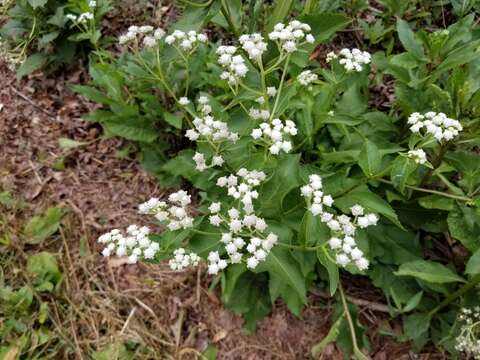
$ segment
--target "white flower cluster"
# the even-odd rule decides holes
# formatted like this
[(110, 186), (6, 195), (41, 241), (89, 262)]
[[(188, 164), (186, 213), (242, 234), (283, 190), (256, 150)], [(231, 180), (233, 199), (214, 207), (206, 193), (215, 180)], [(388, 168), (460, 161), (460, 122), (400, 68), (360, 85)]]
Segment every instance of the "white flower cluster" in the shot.
[(346, 48), (344, 48), (336, 54), (333, 52), (328, 53), (326, 59), (327, 62), (331, 62), (333, 60), (339, 58), (338, 62), (344, 67), (347, 72), (353, 72), (351, 71), (360, 72), (363, 70), (363, 65), (369, 64), (371, 61), (371, 57), (370, 53), (355, 48), (351, 50)]
[(463, 308), (458, 318), (461, 324), (460, 330), (460, 334), (457, 336), (455, 348), (459, 351), (464, 352), (471, 358), (476, 360), (480, 360), (480, 307), (478, 306), (473, 309)]
[(317, 80), (318, 80), (318, 75), (314, 73), (310, 70), (305, 70), (298, 75), (297, 79), (300, 84), (304, 86), (308, 86), (311, 83)]
[[(239, 137), (237, 133), (230, 131), (226, 123), (221, 121), (215, 120), (210, 114), (212, 110), (210, 105), (208, 103), (208, 98), (205, 96), (201, 96), (198, 101), (199, 105), (199, 112), (201, 113), (201, 117), (196, 117), (192, 122), (195, 128), (187, 130), (185, 136), (192, 141), (200, 141), (212, 143), (220, 143), (228, 140), (233, 142), (237, 141)], [(197, 152), (193, 158), (196, 164), (196, 170), (203, 171), (210, 167), (223, 165), (224, 161), (223, 157), (221, 155), (217, 154), (212, 157), (211, 165), (207, 165), (206, 162), (205, 155)], [(184, 100), (182, 104), (186, 105)], [(183, 98), (179, 100), (182, 101)]]
[(422, 149), (415, 149), (417, 150), (412, 150), (408, 151), (407, 155), (408, 157), (409, 158), (415, 161), (415, 163), (420, 164), (425, 164), (427, 161), (427, 159), (425, 151)]
[(240, 44), (241, 44), (243, 49), (247, 52), (250, 59), (253, 60), (257, 60), (261, 59), (262, 54), (267, 50), (267, 44), (262, 36), (257, 33), (249, 34), (241, 35), (239, 39)]
[(176, 271), (180, 271), (190, 266), (197, 266), (201, 258), (195, 253), (190, 253), (188, 254), (184, 248), (177, 248), (173, 254), (173, 258), (169, 261), (169, 265), (172, 270)]
[(297, 20), (293, 20), (287, 25), (281, 23), (275, 24), (273, 31), (268, 34), (270, 40), (279, 42), (279, 47), (288, 53), (291, 53), (297, 50), (300, 45), (304, 42), (310, 43), (314, 43), (315, 39), (310, 33), (312, 28), (307, 24), (301, 22)]
[(158, 28), (154, 29), (152, 26), (148, 25), (141, 26), (131, 25), (126, 33), (119, 36), (119, 44), (123, 45), (133, 41), (142, 41), (143, 45), (148, 48), (156, 46), (160, 40), (165, 36), (165, 32), (162, 28)]
[(310, 175), (309, 179), (309, 183), (301, 188), (302, 195), (307, 198), (310, 204), (310, 210), (314, 216), (320, 216), (321, 221), (327, 225), (333, 234), (328, 243), (331, 249), (336, 252), (336, 263), (343, 267), (353, 263), (359, 270), (366, 270), (369, 266), (369, 261), (364, 256), (363, 252), (358, 248), (354, 237), (357, 227), (364, 228), (372, 225), (376, 225), (378, 221), (378, 216), (372, 213), (364, 215), (364, 211), (363, 207), (359, 205), (355, 205), (351, 208), (351, 212), (353, 219), (349, 216), (344, 214), (337, 216), (325, 210), (324, 206), (331, 207), (334, 202), (333, 198), (329, 195), (325, 195), (322, 190), (323, 186), (321, 177), (318, 175)]
[(237, 50), (236, 46), (223, 46), (223, 45), (218, 48), (216, 52), (219, 57), (218, 62), (225, 70), (220, 76), (222, 80), (226, 80), (230, 85), (234, 85), (238, 83), (239, 79), (245, 77), (248, 71), (248, 67), (246, 66), (244, 58), (240, 55), (235, 55)]
[(94, 14), (91, 12), (84, 12), (86, 13), (82, 13), (79, 15), (78, 16), (73, 14), (66, 14), (65, 17), (69, 20), (79, 23), (85, 23), (89, 21), (94, 19)]
[(207, 42), (208, 38), (206, 35), (192, 30), (187, 32), (185, 32), (178, 30), (174, 30), (172, 34), (168, 35), (165, 39), (165, 43), (172, 45), (176, 43), (180, 46), (180, 48), (186, 51), (192, 50), (194, 46), (197, 42), (203, 43)]
[(264, 181), (266, 177), (265, 173), (258, 171), (249, 171), (243, 168), (237, 172), (237, 176), (233, 175), (226, 177), (220, 177), (217, 181), (217, 186), (228, 188), (228, 195), (239, 201), (243, 204), (242, 208), (231, 207), (223, 216), (221, 213), (222, 208), (221, 203), (213, 203), (208, 207), (211, 214), (209, 218), (211, 224), (218, 227), (223, 225), (225, 230), (222, 233), (221, 240), (230, 259), (222, 259), (217, 251), (211, 252), (208, 257), (209, 264), (208, 271), (211, 274), (216, 274), (220, 271), (226, 268), (229, 262), (233, 264), (240, 263), (245, 255), (247, 256), (246, 262), (247, 268), (254, 269), (260, 262), (265, 260), (269, 252), (278, 241), (278, 237), (273, 233), (269, 233), (265, 238), (264, 233), (268, 226), (265, 220), (255, 215), (254, 211), (253, 200), (258, 198), (259, 194), (254, 188), (258, 186)]
[(410, 115), (407, 123), (411, 125), (410, 130), (414, 133), (419, 133), (422, 128), (425, 128), (426, 133), (432, 135), (436, 140), (440, 141), (444, 140), (448, 141), (456, 137), (463, 128), (459, 121), (454, 119), (449, 118), (443, 113), (429, 112), (422, 114), (415, 112)]
[(262, 138), (269, 145), (269, 149), (270, 153), (274, 155), (278, 155), (282, 151), (286, 153), (290, 152), (292, 148), (292, 143), (284, 138), (289, 136), (293, 136), (297, 135), (297, 130), (296, 126), (294, 122), (290, 120), (286, 120), (284, 125), (280, 119), (273, 119), (271, 123), (266, 122), (262, 122), (259, 127), (252, 130), (251, 134), (252, 138), (256, 140)]
[(128, 256), (128, 263), (135, 263), (140, 259), (153, 259), (158, 251), (159, 249), (159, 244), (151, 241), (148, 237), (150, 230), (148, 227), (140, 227), (136, 225), (130, 225), (126, 231), (126, 236), (124, 236), (120, 230), (116, 229), (102, 235), (98, 238), (98, 242), (105, 245), (105, 247), (102, 252), (103, 256), (107, 257), (114, 255), (121, 257)]
[(167, 200), (171, 203), (170, 207), (165, 201), (161, 201), (157, 198), (152, 198), (146, 202), (139, 205), (139, 213), (153, 215), (158, 221), (167, 222), (167, 228), (172, 231), (189, 228), (193, 226), (193, 218), (188, 215), (188, 206), (191, 202), (191, 198), (186, 191), (180, 190), (180, 191), (170, 194)]
[(252, 108), (249, 111), (249, 115), (252, 119), (257, 120), (261, 119), (264, 120), (269, 120), (270, 116), (271, 115), (269, 111), (264, 109), (264, 110)]

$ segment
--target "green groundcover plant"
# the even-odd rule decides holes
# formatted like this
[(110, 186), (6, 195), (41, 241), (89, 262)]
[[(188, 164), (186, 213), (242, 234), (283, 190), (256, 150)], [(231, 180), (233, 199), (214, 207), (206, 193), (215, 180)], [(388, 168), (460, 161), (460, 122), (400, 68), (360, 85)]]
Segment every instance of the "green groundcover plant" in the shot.
[[(351, 21), (344, 14), (321, 11), (306, 13), (295, 19), (285, 20), (291, 8), (275, 8), (261, 28), (250, 27), (249, 17), (238, 8), (209, 0), (208, 6), (196, 7), (167, 31), (147, 25), (131, 27), (118, 38), (123, 51), (119, 56), (105, 52), (99, 61), (91, 64), (92, 86), (75, 86), (76, 91), (105, 107), (89, 114), (87, 119), (101, 123), (108, 135), (120, 136), (138, 143), (143, 164), (165, 181), (187, 180), (194, 189), (174, 191), (164, 199), (151, 198), (139, 206), (139, 212), (166, 226), (162, 234), (152, 234), (149, 228), (131, 225), (123, 232), (117, 228), (99, 238), (105, 256), (125, 256), (130, 263), (168, 259), (172, 269), (178, 271), (205, 262), (213, 284), (221, 287), (223, 304), (244, 317), (246, 329), (254, 332), (256, 322), (270, 312), (272, 303), (281, 298), (295, 315), (300, 316), (310, 287), (324, 287), (337, 300), (330, 334), (311, 350), (315, 355), (332, 340), (361, 360), (369, 346), (357, 317), (357, 308), (346, 301), (340, 274), (353, 274), (347, 278), (366, 277), (384, 293), (392, 317), (403, 319), (404, 328), (399, 340), (410, 341), (418, 351), (429, 341), (457, 356), (460, 350), (480, 359), (478, 294), (480, 279), (480, 107), (480, 62), (479, 58), (480, 36), (472, 15), (465, 15), (446, 28), (413, 31), (408, 21), (395, 19), (396, 46), (371, 52), (353, 48), (340, 48), (325, 52), (319, 62), (309, 57), (319, 44), (326, 42)], [(386, 112), (372, 107), (372, 87), (393, 78), (394, 101)], [(203, 22), (212, 22), (234, 33), (213, 35), (200, 31)], [(248, 14), (259, 11), (253, 2)]]
[(43, 67), (55, 68), (62, 64), (71, 62), (77, 52), (79, 44), (87, 44), (92, 48), (97, 48), (101, 37), (100, 24), (102, 17), (110, 10), (111, 2), (107, 0), (16, 0), (8, 12), (9, 19), (0, 30), (0, 35), (6, 43), (12, 60), (21, 64), (17, 72), (17, 77), (21, 78)]

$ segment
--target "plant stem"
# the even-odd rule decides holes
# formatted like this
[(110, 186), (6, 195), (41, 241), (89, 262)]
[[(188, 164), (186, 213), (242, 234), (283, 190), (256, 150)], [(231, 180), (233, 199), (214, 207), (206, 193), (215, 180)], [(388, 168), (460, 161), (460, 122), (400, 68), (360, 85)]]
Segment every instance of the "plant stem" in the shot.
[(288, 55), (285, 62), (281, 79), (277, 93), (277, 95), (275, 101), (270, 117), (270, 123), (274, 117), (279, 101), (283, 86), (288, 67), (290, 59), (290, 55)]
[(235, 26), (232, 20), (230, 11), (228, 5), (227, 1), (223, 0), (221, 0), (221, 11), (227, 22), (232, 31), (237, 38), (240, 37), (240, 34), (238, 30)]
[(427, 173), (425, 174), (420, 183), (420, 187), (423, 187), (428, 181), (432, 175), (435, 170), (439, 167), (450, 145), (446, 144), (442, 144), (440, 148), (440, 150), (438, 154), (435, 158), (431, 163), (432, 163), (433, 168), (429, 169)]
[[(474, 199), (468, 197), (446, 193), (438, 191), (423, 188), (414, 186), (406, 185), (404, 186), (411, 189), (422, 192), (434, 194), (445, 197), (468, 202), (472, 202), (473, 200)], [(393, 182), (388, 180), (382, 179), (376, 179), (377, 181), (388, 184), (393, 185)]]
[(341, 281), (339, 281), (338, 286), (343, 307), (344, 307), (344, 313), (348, 323), (351, 335), (352, 343), (355, 355), (358, 359), (359, 355), (363, 356), (363, 358), (368, 359), (361, 351), (358, 346), (355, 329), (354, 325), (348, 306), (342, 285)]
[(449, 295), (448, 297), (432, 310), (429, 313), (430, 316), (432, 316), (447, 306), (457, 298), (461, 296), (465, 293), (467, 292), (480, 283), (480, 274), (476, 274), (478, 275), (473, 276), (466, 284), (455, 292)]

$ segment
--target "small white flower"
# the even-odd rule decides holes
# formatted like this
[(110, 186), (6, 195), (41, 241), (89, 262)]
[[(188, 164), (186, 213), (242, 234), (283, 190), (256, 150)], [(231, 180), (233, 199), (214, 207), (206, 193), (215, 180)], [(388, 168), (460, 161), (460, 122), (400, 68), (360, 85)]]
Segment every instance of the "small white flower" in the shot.
[(357, 204), (351, 207), (351, 212), (353, 216), (362, 216), (364, 212), (364, 211), (363, 207)]
[(183, 106), (185, 106), (189, 104), (190, 104), (190, 100), (186, 97), (181, 97), (178, 101), (179, 104)]

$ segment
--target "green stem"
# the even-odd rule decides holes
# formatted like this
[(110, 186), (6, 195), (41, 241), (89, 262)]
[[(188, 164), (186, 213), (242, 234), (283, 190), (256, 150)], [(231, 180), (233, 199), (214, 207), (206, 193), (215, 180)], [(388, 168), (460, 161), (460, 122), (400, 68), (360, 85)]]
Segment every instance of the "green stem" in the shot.
[(466, 284), (455, 292), (451, 294), (435, 308), (429, 312), (429, 316), (433, 316), (447, 306), (456, 299), (464, 294), (480, 283), (480, 274), (476, 274), (478, 275), (473, 276)]
[(235, 26), (232, 20), (229, 8), (227, 3), (225, 0), (221, 0), (221, 11), (227, 22), (232, 31), (237, 38), (240, 37), (240, 34), (238, 30)]
[(342, 285), (341, 281), (339, 281), (338, 286), (343, 307), (344, 307), (344, 313), (350, 330), (353, 348), (354, 349), (354, 353), (357, 358), (364, 359), (368, 359), (361, 351), (358, 346), (355, 329), (354, 325), (348, 306)]
[[(423, 188), (409, 185), (405, 185), (405, 187), (421, 192), (429, 193), (434, 194), (445, 197), (468, 202), (472, 202), (473, 200), (474, 199), (468, 197), (446, 193), (438, 191)], [(393, 185), (393, 182), (388, 180), (382, 179), (376, 179), (377, 181), (388, 184)]]
[(321, 245), (313, 247), (307, 247), (296, 245), (292, 245), (279, 242), (278, 244), (279, 246), (291, 249), (305, 251), (316, 251), (324, 247)]
[(433, 168), (429, 169), (427, 173), (425, 174), (420, 183), (420, 187), (423, 187), (428, 181), (432, 175), (435, 170), (439, 167), (449, 147), (449, 146), (448, 142), (447, 144), (442, 144), (440, 148), (440, 150), (437, 156), (431, 161)]
[(277, 109), (282, 90), (287, 71), (290, 59), (290, 55), (288, 55), (284, 66), (282, 75), (274, 105), (270, 116), (269, 122), (271, 122), (274, 117), (276, 109)]

